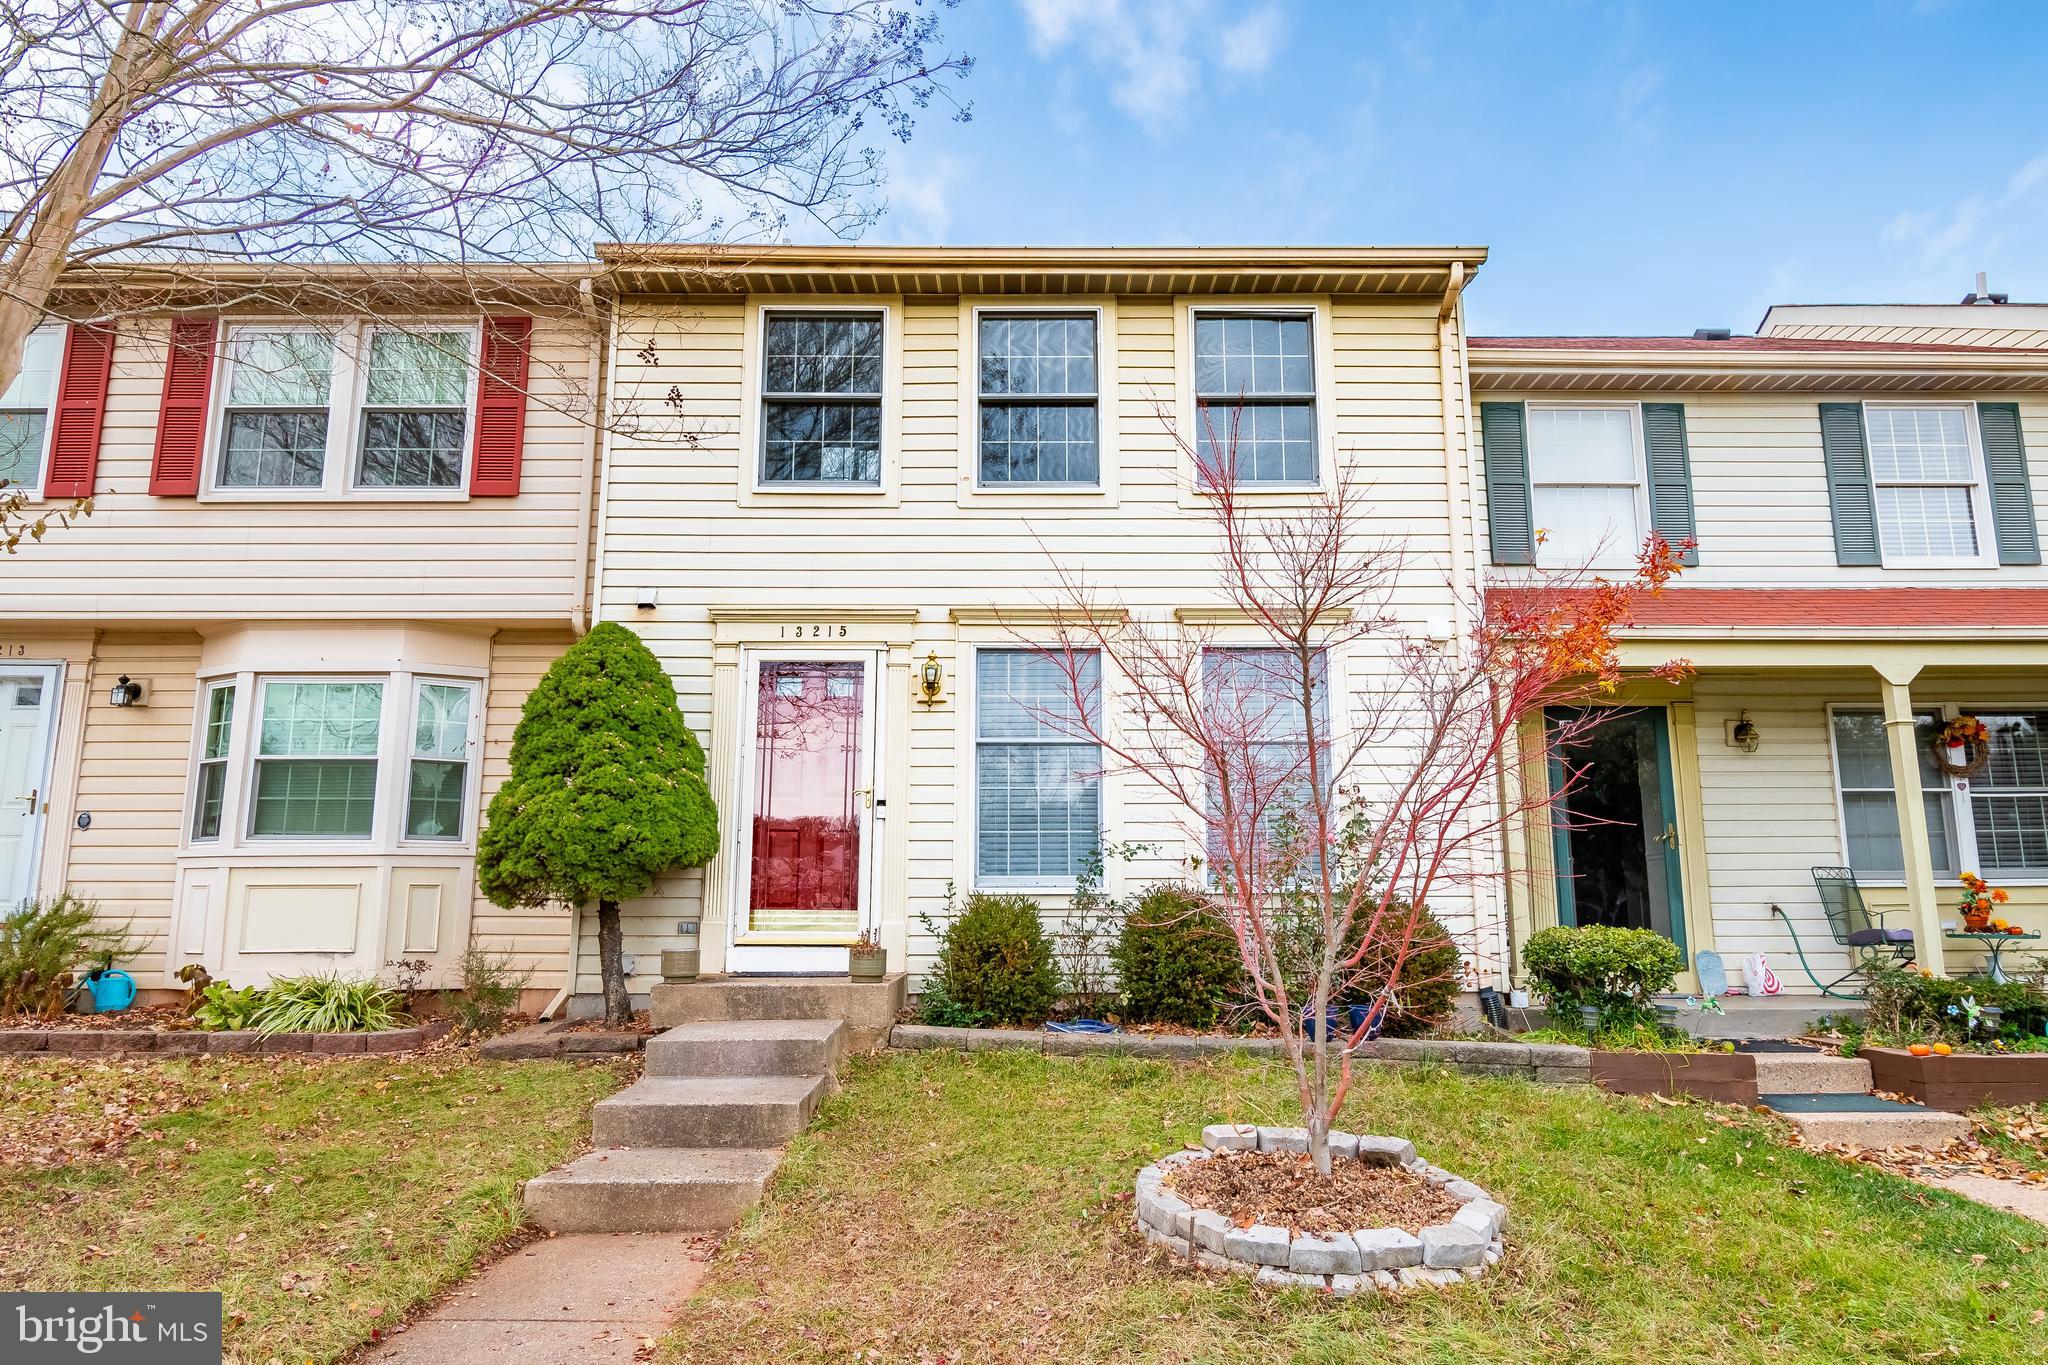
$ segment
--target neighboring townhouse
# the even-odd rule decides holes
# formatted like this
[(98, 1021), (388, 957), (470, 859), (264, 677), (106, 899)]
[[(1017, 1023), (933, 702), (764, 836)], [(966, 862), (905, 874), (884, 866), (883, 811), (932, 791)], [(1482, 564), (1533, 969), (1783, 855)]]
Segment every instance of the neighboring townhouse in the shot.
[[(1245, 493), (1275, 511), (1329, 489), (1340, 462), (1362, 469), (1371, 493), (1370, 534), (1401, 540), (1413, 558), (1399, 608), (1417, 628), (1449, 632), (1476, 550), (1459, 292), (1485, 256), (1479, 249), (1046, 249), (785, 247), (711, 259), (693, 248), (600, 250), (618, 295), (609, 355), (617, 422), (603, 462), (596, 615), (632, 625), (663, 659), (706, 746), (723, 824), (722, 856), (627, 907), (627, 945), (647, 986), (657, 949), (700, 945), (705, 971), (843, 972), (854, 936), (871, 929), (915, 978), (929, 968), (948, 894), (1017, 890), (1057, 913), (1098, 839), (1151, 842), (1156, 853), (1110, 867), (1111, 884), (1190, 875), (1183, 820), (1130, 776), (1100, 775), (1102, 756), (1043, 721), (1059, 695), (1026, 645), (1045, 639), (1059, 595), (1054, 566), (1082, 572), (1108, 609), (1204, 626), (1223, 650), (1258, 638), (1221, 600), (1206, 498), (1173, 430), (1193, 436), (1200, 404), (1246, 402)], [(1473, 970), (1490, 980), (1488, 908), (1438, 906), (1475, 947)], [(1338, 725), (1365, 663), (1336, 659), (1330, 703)], [(577, 989), (596, 991), (594, 929), (586, 916)]]
[[(1697, 673), (1682, 687), (1635, 679), (1619, 699), (1631, 704), (1569, 756), (1586, 770), (1566, 828), (1529, 828), (1511, 844), (1514, 945), (1547, 924), (1603, 922), (1653, 928), (1680, 943), (1688, 956), (1713, 948), (1734, 968), (1760, 950), (1789, 991), (1814, 989), (1797, 961), (1792, 930), (1824, 982), (1848, 970), (1850, 953), (1831, 936), (1811, 872), (1818, 865), (1853, 866), (1868, 902), (1917, 935), (1920, 961), (1939, 971), (1977, 970), (1981, 945), (1943, 941), (1966, 871), (2011, 889), (2013, 919), (2048, 928), (2048, 574), (2042, 567), (2040, 522), (2048, 499), (2048, 349), (1898, 341), (1896, 310), (1772, 310), (1774, 322), (1798, 312), (1833, 311), (1830, 336), (1473, 338), (1473, 385), (1483, 424), (1489, 591), (1508, 591), (1544, 566), (1624, 565), (1650, 529), (1697, 544), (1679, 581), (1640, 611), (1624, 648), (1632, 667), (1689, 657)], [(1975, 716), (1990, 728), (1989, 759), (1979, 772), (1952, 775), (1936, 764), (1935, 735), (1956, 716)], [(2003, 306), (1948, 309), (1998, 332), (2016, 330)], [(1559, 775), (1532, 764), (1523, 781), (1555, 784)]]
[(10, 900), (67, 889), (94, 899), (146, 945), (133, 969), (143, 987), (164, 988), (188, 961), (241, 984), (306, 970), (371, 973), (399, 959), (425, 960), (433, 983), (451, 982), (472, 931), (537, 966), (536, 989), (560, 986), (571, 918), (556, 911), (505, 914), (474, 898), (473, 854), (481, 804), (502, 774), (511, 729), (532, 682), (585, 625), (601, 355), (586, 267), (541, 268), (486, 283), (420, 266), (298, 271), (220, 266), (166, 280), (104, 271), (59, 296), (64, 313), (112, 325), (52, 324), (30, 338), (25, 371), (0, 402), (0, 472), (51, 507), (90, 493), (94, 512), (0, 564), (0, 895)]

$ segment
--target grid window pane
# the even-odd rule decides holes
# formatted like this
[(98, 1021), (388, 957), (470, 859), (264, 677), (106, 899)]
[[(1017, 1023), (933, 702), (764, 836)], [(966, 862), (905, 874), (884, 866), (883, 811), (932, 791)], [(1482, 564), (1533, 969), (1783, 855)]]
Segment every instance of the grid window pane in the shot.
[(220, 832), (226, 773), (225, 762), (210, 762), (200, 765), (192, 838), (199, 840), (218, 839)]
[(47, 410), (0, 410), (0, 484), (15, 487), (35, 487), (41, 482), (41, 465), (47, 427)]
[(467, 756), (473, 694), (473, 688), (456, 684), (421, 684), (413, 751), (416, 756), (463, 759)]
[(1256, 395), (1313, 395), (1310, 320), (1305, 316), (1195, 315), (1195, 385), (1199, 395), (1228, 399)]
[(1261, 808), (1257, 836), (1269, 854), (1283, 853), (1282, 825), (1291, 818), (1299, 818), (1312, 797), (1309, 769), (1308, 720), (1312, 713), (1324, 758), (1329, 754), (1329, 697), (1327, 659), (1317, 653), (1310, 678), (1312, 712), (1303, 708), (1299, 665), (1287, 651), (1255, 648), (1212, 648), (1204, 654), (1203, 682), (1207, 708), (1233, 733), (1244, 737), (1224, 757), (1225, 771), (1212, 776), (1208, 807), (1208, 857), (1213, 870), (1221, 871), (1228, 861), (1221, 788), (1227, 778), (1236, 801)]
[(318, 487), (322, 484), (328, 422), (326, 412), (242, 412), (229, 412), (219, 482), (223, 487), (274, 488)]
[(323, 333), (303, 331), (271, 332), (238, 331), (229, 341), (230, 380), (227, 402), (230, 407), (326, 407), (329, 398), (333, 345), (332, 339)]
[(1969, 482), (1975, 477), (1964, 409), (1956, 408), (1913, 408), (1871, 407), (1866, 410), (1866, 437), (1873, 476), (1880, 481)]
[(219, 837), (235, 702), (235, 687), (221, 684), (208, 689), (192, 834), (193, 839), (212, 839)]
[(826, 482), (872, 484), (880, 482), (881, 415), (879, 403), (795, 402), (772, 400), (765, 405), (764, 477), (771, 482)]
[[(1842, 798), (1846, 854), (1851, 868), (1862, 874), (1885, 877), (1903, 876), (1904, 862), (1892, 781), (1889, 745), (1881, 712), (1836, 710), (1832, 719), (1837, 779)], [(1936, 872), (1948, 873), (1953, 867), (1947, 780), (1934, 765), (1931, 745), (1942, 721), (1935, 712), (1916, 713), (1914, 745), (1928, 831), (1930, 859)]]
[(764, 392), (769, 394), (848, 395), (879, 396), (882, 390), (883, 324), (881, 316), (860, 314), (822, 316), (769, 314), (765, 329)]
[(981, 407), (981, 479), (989, 483), (1041, 482), (1093, 484), (1099, 479), (1097, 411), (1094, 405), (1001, 403)]
[(344, 757), (364, 756), (374, 759), (378, 751), (383, 685), (377, 682), (271, 682), (264, 685), (258, 755)]
[(1096, 319), (1092, 316), (987, 315), (979, 320), (977, 348), (980, 398), (979, 451), (981, 482), (991, 484), (1041, 483), (1094, 484), (1099, 478), (1099, 439), (1096, 397)]
[(993, 315), (980, 319), (978, 357), (981, 392), (984, 397), (1023, 396), (1093, 396), (1096, 391), (1096, 325), (1094, 317), (1034, 317)]
[(377, 765), (375, 760), (275, 759), (258, 761), (251, 827), (252, 834), (262, 836), (368, 837), (372, 830)]
[(230, 742), (235, 700), (235, 689), (231, 686), (217, 686), (209, 691), (207, 719), (202, 753), (207, 760), (226, 758)]
[(400, 407), (460, 407), (466, 403), (471, 334), (458, 331), (413, 334), (380, 330), (372, 336), (367, 370), (365, 400), (369, 405)]
[(1972, 487), (1950, 487), (1919, 485), (1877, 486), (1876, 491), (1882, 552), (1888, 558), (1970, 558), (1978, 552)]
[(1987, 764), (1971, 782), (1971, 808), (1976, 830), (1978, 860), (1988, 875), (2037, 875), (2048, 871), (2048, 711), (1977, 715), (1989, 732)]
[(370, 411), (363, 416), (363, 446), (357, 481), (361, 487), (460, 488), (467, 417), (460, 411), (411, 412)]
[(1234, 456), (1235, 483), (1310, 483), (1316, 479), (1316, 467), (1313, 406), (1308, 403), (1234, 405), (1202, 402), (1198, 416), (1198, 455), (1205, 468), (1227, 473)]
[(1056, 883), (1077, 877), (1100, 838), (1100, 753), (1097, 746), (1078, 737), (1083, 705), (1091, 717), (1099, 714), (1099, 661), (1092, 655), (1084, 659), (1079, 698), (1060, 665), (1027, 650), (984, 650), (976, 655), (977, 878)]

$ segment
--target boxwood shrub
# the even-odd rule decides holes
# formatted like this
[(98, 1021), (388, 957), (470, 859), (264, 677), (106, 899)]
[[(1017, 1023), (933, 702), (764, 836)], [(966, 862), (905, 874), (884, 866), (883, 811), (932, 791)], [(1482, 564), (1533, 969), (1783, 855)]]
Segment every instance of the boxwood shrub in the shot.
[(1235, 937), (1219, 922), (1200, 893), (1186, 886), (1162, 885), (1150, 889), (1129, 912), (1108, 955), (1119, 979), (1123, 1018), (1132, 1022), (1170, 1023), (1198, 1029), (1212, 1028), (1241, 993), (1244, 974)]
[(1652, 995), (1672, 990), (1684, 958), (1675, 943), (1652, 930), (1593, 925), (1580, 927), (1555, 926), (1533, 934), (1523, 948), (1522, 964), (1541, 992), (1554, 1022), (1565, 1028), (1577, 1027), (1581, 1007), (1598, 1006), (1603, 1028), (1656, 1022)]
[(1038, 1023), (1048, 1016), (1058, 997), (1058, 979), (1037, 903), (1026, 896), (979, 893), (968, 896), (958, 916), (944, 930), (935, 968), (927, 979), (920, 1016), (928, 1023), (972, 1027)]

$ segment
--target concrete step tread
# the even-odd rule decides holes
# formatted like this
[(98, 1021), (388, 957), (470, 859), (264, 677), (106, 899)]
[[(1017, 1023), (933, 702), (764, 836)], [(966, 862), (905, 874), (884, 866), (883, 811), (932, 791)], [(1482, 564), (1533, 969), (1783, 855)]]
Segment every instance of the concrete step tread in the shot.
[(528, 1182), (532, 1184), (597, 1183), (645, 1184), (668, 1183), (703, 1184), (760, 1184), (773, 1175), (781, 1155), (773, 1149), (719, 1148), (607, 1148), (589, 1152)]
[(828, 1043), (845, 1030), (845, 1024), (839, 1019), (765, 1019), (704, 1020), (679, 1023), (665, 1030), (650, 1041), (650, 1045), (665, 1041), (676, 1043), (691, 1041), (791, 1041)]
[(1867, 1092), (1873, 1083), (1869, 1061), (1858, 1058), (1847, 1058), (1813, 1052), (1800, 1054), (1782, 1053), (1759, 1054), (1756, 1058), (1756, 1079), (1760, 1091), (1785, 1094), (1814, 1093), (1845, 1094)]
[(596, 1102), (598, 1107), (632, 1107), (646, 1105), (681, 1106), (780, 1105), (803, 1103), (828, 1084), (824, 1075), (795, 1076), (756, 1075), (725, 1077), (646, 1077), (625, 1089)]

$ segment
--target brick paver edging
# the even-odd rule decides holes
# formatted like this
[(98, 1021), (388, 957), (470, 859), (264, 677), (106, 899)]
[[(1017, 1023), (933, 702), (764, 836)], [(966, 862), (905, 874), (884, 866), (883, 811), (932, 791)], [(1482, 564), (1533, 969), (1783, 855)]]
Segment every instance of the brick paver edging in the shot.
[(434, 1020), (419, 1026), (362, 1033), (279, 1033), (266, 1036), (251, 1030), (208, 1031), (194, 1030), (171, 1031), (95, 1029), (0, 1029), (0, 1056), (77, 1055), (133, 1057), (250, 1054), (304, 1054), (329, 1055), (386, 1054), (413, 1051), (448, 1033), (448, 1021)]
[(1302, 1128), (1217, 1124), (1203, 1128), (1203, 1150), (1173, 1152), (1137, 1172), (1134, 1215), (1147, 1242), (1205, 1268), (1255, 1276), (1258, 1283), (1269, 1287), (1326, 1290), (1341, 1296), (1449, 1286), (1480, 1277), (1503, 1257), (1507, 1209), (1483, 1189), (1425, 1161), (1407, 1139), (1331, 1132), (1328, 1137), (1332, 1162), (1353, 1161), (1402, 1169), (1440, 1188), (1460, 1205), (1447, 1221), (1422, 1227), (1417, 1234), (1395, 1227), (1363, 1228), (1330, 1235), (1291, 1233), (1288, 1228), (1255, 1223), (1242, 1227), (1221, 1212), (1193, 1207), (1173, 1191), (1174, 1169), (1244, 1151), (1302, 1153), (1308, 1149), (1308, 1131)]
[[(1228, 1054), (1274, 1057), (1284, 1055), (1279, 1039), (1204, 1035), (1070, 1034), (1018, 1029), (976, 1029), (898, 1023), (890, 1033), (890, 1047), (903, 1049), (1028, 1050), (1057, 1055), (1120, 1054), (1171, 1060), (1198, 1060)], [(1590, 1056), (1586, 1049), (1569, 1045), (1420, 1039), (1383, 1039), (1363, 1045), (1356, 1055), (1362, 1059), (1394, 1065), (1437, 1064), (1468, 1074), (1514, 1077), (1549, 1084), (1591, 1084)]]

